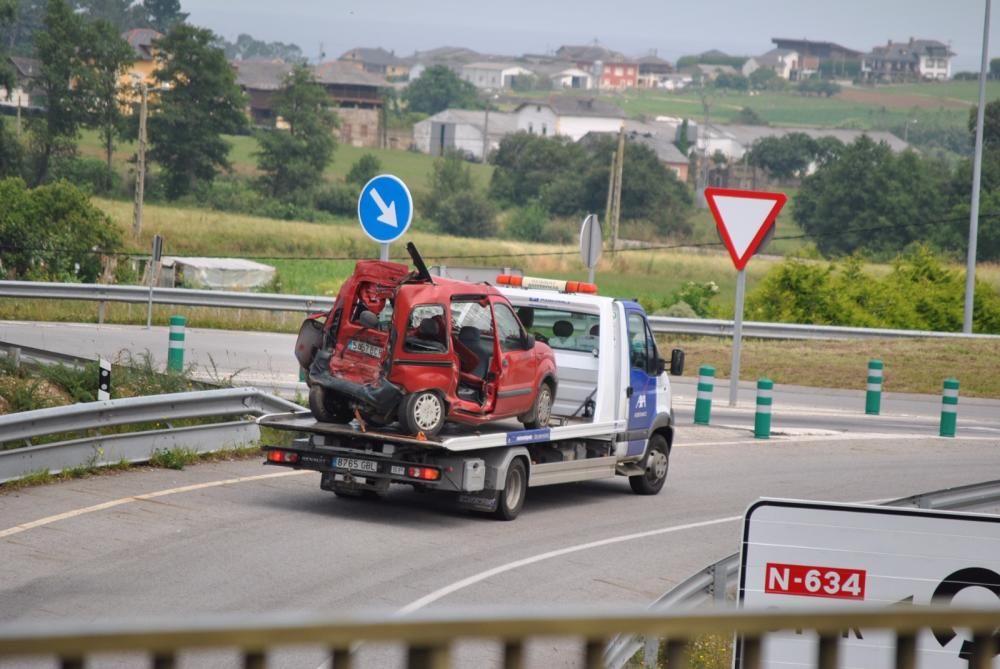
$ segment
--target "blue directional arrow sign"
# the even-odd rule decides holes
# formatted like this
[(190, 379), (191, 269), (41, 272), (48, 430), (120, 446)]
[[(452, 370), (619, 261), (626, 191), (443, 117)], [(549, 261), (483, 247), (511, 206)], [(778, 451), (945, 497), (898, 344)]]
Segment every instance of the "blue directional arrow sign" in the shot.
[(413, 210), (413, 200), (407, 187), (399, 178), (387, 174), (374, 177), (362, 189), (358, 203), (358, 217), (363, 230), (373, 241), (384, 244), (394, 241), (404, 234), (412, 222)]

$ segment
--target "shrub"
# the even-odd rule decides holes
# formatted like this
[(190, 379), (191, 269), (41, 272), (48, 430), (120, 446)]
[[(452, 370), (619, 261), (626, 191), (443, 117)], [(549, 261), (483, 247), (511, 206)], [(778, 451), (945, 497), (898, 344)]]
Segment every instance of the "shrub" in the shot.
[(491, 237), (496, 235), (496, 209), (492, 202), (483, 194), (470, 190), (456, 193), (439, 204), (435, 219), (441, 231), (447, 234), (466, 237)]
[(97, 194), (107, 194), (115, 191), (120, 187), (121, 177), (114, 169), (109, 170), (105, 161), (95, 158), (72, 156), (67, 156), (54, 161), (50, 173), (49, 181), (65, 180), (88, 193)]
[(364, 186), (369, 180), (381, 173), (382, 165), (378, 158), (374, 155), (370, 153), (366, 153), (357, 160), (352, 166), (346, 176), (347, 183), (356, 185), (360, 187)]
[(356, 214), (359, 193), (357, 189), (346, 185), (338, 184), (333, 184), (319, 191), (316, 195), (315, 205), (317, 209), (335, 215), (352, 216)]
[(514, 210), (506, 227), (507, 237), (521, 241), (542, 241), (548, 220), (548, 211), (537, 201), (533, 201), (526, 206)]

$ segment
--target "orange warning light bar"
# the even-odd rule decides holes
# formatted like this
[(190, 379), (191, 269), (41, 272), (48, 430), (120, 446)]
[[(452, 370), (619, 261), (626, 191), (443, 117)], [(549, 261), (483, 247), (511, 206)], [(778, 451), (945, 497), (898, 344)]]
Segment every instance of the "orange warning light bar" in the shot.
[(505, 275), (497, 275), (497, 285), (557, 291), (571, 293), (597, 294), (597, 285), (590, 283), (575, 281), (568, 281), (536, 277)]

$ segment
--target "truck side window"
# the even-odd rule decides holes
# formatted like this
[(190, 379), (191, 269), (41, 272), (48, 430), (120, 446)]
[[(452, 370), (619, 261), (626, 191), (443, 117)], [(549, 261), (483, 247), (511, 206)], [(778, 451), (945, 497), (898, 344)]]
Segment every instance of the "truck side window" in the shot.
[(524, 350), (524, 334), (517, 318), (507, 305), (499, 303), (494, 303), (494, 310), (497, 330), (500, 342), (501, 350), (505, 351), (520, 350)]
[(647, 329), (645, 321), (640, 314), (633, 312), (628, 314), (627, 323), (630, 347), (630, 364), (632, 368), (648, 371), (651, 363), (650, 346), (647, 335)]

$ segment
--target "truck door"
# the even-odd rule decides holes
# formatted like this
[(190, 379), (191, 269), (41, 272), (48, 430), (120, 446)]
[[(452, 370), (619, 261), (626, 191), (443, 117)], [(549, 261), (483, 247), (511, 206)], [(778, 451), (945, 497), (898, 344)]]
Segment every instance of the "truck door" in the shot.
[(656, 349), (648, 328), (644, 312), (637, 307), (627, 309), (627, 324), (629, 352), (630, 378), (629, 412), (627, 425), (628, 437), (628, 446), (627, 455), (640, 455), (644, 451), (652, 422), (657, 413), (656, 400), (656, 380), (655, 371)]

